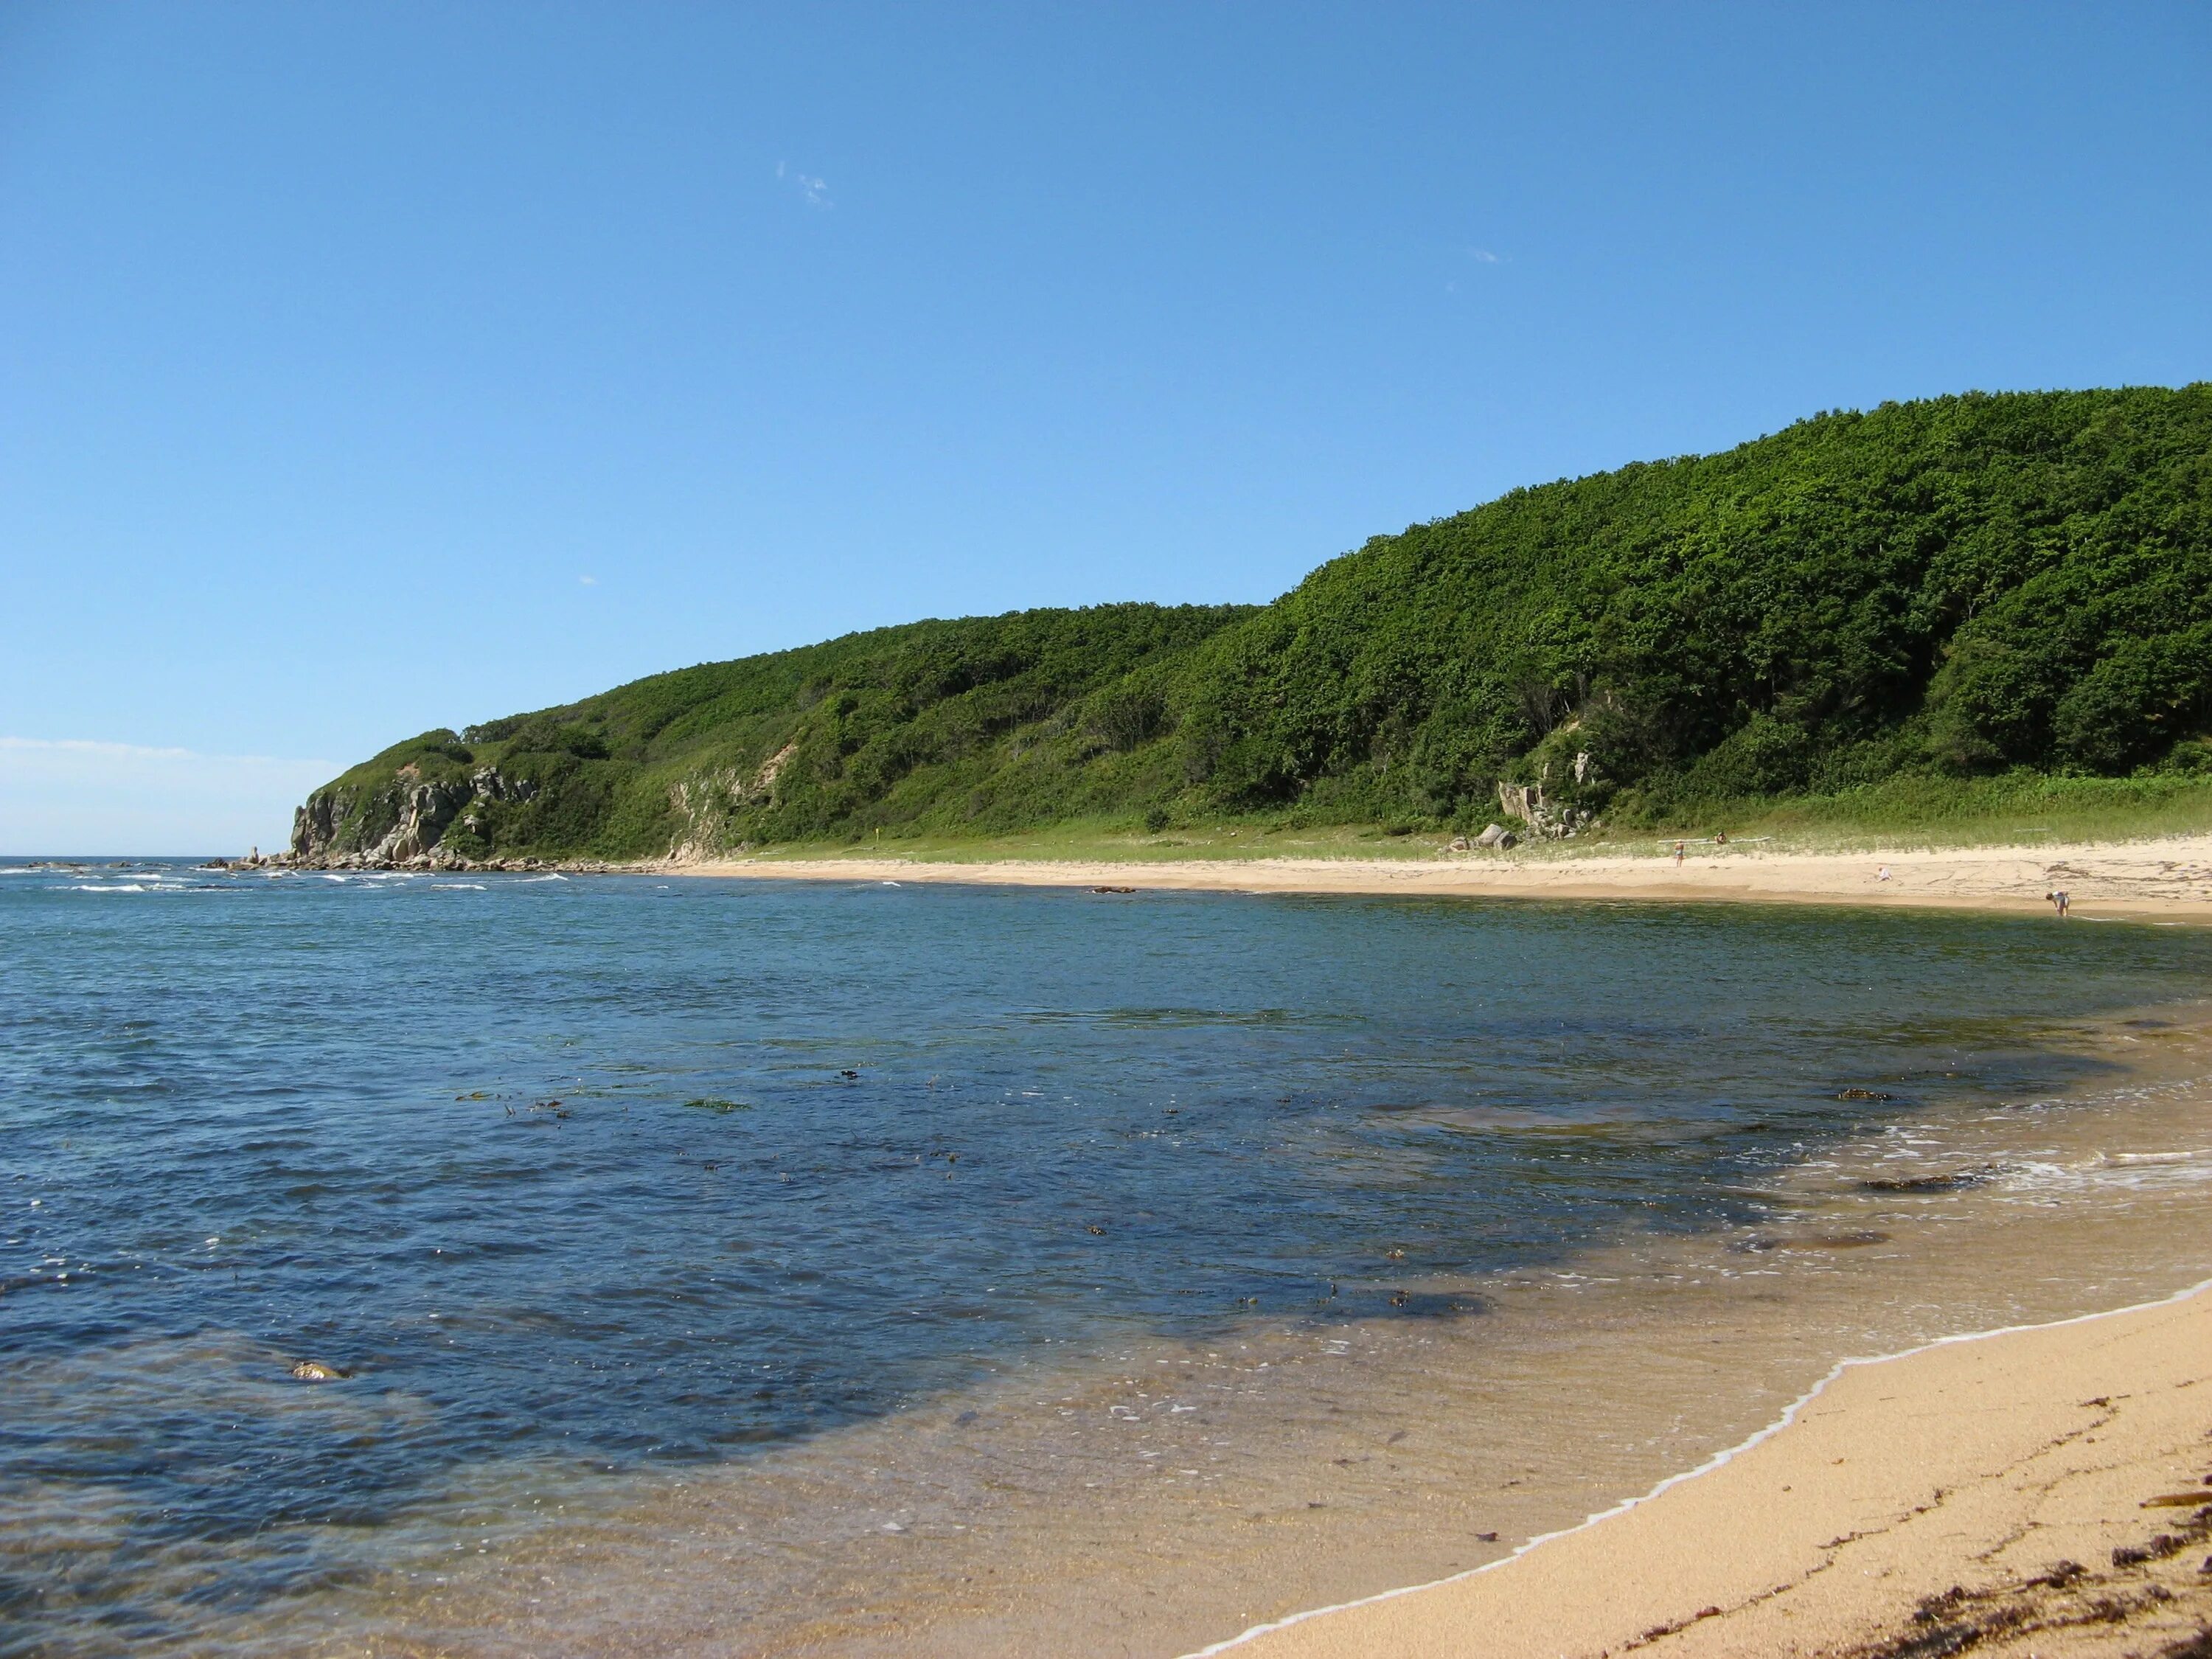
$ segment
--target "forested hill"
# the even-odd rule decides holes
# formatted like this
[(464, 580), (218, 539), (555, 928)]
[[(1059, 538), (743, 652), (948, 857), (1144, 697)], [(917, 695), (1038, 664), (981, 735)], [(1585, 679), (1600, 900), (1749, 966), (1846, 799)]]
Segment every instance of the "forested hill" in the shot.
[(1819, 416), (1722, 454), (1645, 464), (1510, 493), (1480, 507), (1369, 541), (1265, 608), (1121, 605), (921, 623), (648, 678), (569, 706), (411, 738), (343, 775), (301, 808), (294, 850), (303, 855), (651, 857), (819, 839), (998, 832), (1078, 817), (1158, 825), (1255, 811), (1293, 822), (1482, 822), (1497, 815), (1498, 782), (1540, 783), (1554, 818), (1661, 823), (1711, 802), (1841, 791), (1911, 774), (1951, 778), (2023, 768), (2109, 775), (2212, 764), (2212, 384), (2181, 388), (1956, 397)]

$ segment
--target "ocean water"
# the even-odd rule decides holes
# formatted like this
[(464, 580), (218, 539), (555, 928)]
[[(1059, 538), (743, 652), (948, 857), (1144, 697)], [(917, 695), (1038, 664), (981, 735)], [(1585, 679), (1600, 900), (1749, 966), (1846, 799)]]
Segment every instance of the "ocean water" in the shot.
[(495, 1492), (518, 1509), (571, 1481), (735, 1467), (947, 1399), (1042, 1356), (1065, 1370), (1137, 1340), (1227, 1341), (1248, 1328), (1480, 1328), (1483, 1283), (1638, 1237), (1756, 1229), (1766, 1214), (1760, 1180), (1890, 1124), (2092, 1088), (2113, 1062), (2056, 1038), (2068, 1024), (2202, 996), (2212, 934), (2192, 929), (1808, 908), (1416, 901), (655, 878), (235, 874), (143, 862), (0, 870), (0, 1654), (205, 1650), (386, 1566), (380, 1539), (434, 1550), (458, 1498)]

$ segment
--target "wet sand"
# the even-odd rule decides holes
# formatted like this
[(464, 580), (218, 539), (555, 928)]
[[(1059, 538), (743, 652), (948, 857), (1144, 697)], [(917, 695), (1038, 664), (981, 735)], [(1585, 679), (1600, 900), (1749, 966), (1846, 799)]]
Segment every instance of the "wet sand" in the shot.
[(1944, 1344), (1875, 1363), (1849, 1363), (1794, 1409), (1786, 1427), (1634, 1506), (1535, 1546), (1492, 1571), (1255, 1632), (1204, 1650), (1267, 1659), (1598, 1656), (1642, 1649), (1695, 1659), (1756, 1659), (1781, 1655), (2103, 1655), (2212, 1652), (2212, 1301), (2202, 1287), (2184, 1299), (2066, 1323)]
[[(231, 1635), (239, 1652), (398, 1655), (1145, 1656), (1192, 1654), (1259, 1626), (1482, 1567), (1711, 1461), (1777, 1418), (1845, 1355), (1888, 1352), (1996, 1327), (2084, 1316), (2168, 1296), (2212, 1272), (2212, 1040), (2201, 1010), (2166, 1010), (2050, 1034), (2051, 1042), (2107, 1062), (2105, 1083), (2073, 1096), (1899, 1121), (1751, 1184), (1759, 1218), (1712, 1233), (1642, 1236), (1536, 1273), (1395, 1277), (1411, 1294), (1462, 1307), (1447, 1317), (1255, 1320), (1206, 1342), (1160, 1340), (1011, 1368), (993, 1382), (744, 1464), (560, 1489), (557, 1516), (538, 1510), (544, 1478), (524, 1468), (481, 1489), (483, 1552), (414, 1563)], [(2212, 1548), (2114, 1569), (2110, 1551), (2183, 1534), (2190, 1515), (2136, 1506), (2212, 1472), (2160, 1463), (2212, 1425), (2212, 1390), (2182, 1386), (2207, 1370), (2202, 1302), (2124, 1322), (2069, 1326), (2018, 1361), (2001, 1340), (1847, 1371), (1762, 1448), (1600, 1526), (1543, 1544), (1502, 1571), (1293, 1626), (1232, 1650), (1292, 1655), (1613, 1653), (1746, 1633), (1735, 1652), (1879, 1653), (1892, 1625), (1925, 1636), (1918, 1598), (1961, 1588), (1939, 1616), (2002, 1617), (2023, 1596), (2078, 1610), (2125, 1602), (2123, 1632), (2176, 1608), (2150, 1597)], [(2093, 1576), (2034, 1586), (2063, 1557)], [(2161, 1641), (2137, 1633), (2113, 1650), (2156, 1654)]]
[(1111, 888), (1656, 901), (1844, 903), (2051, 914), (2045, 895), (2057, 888), (2071, 894), (2075, 920), (2135, 918), (2212, 923), (2212, 834), (2110, 844), (1883, 850), (1847, 854), (1765, 852), (1756, 845), (1691, 846), (1679, 866), (1669, 854), (1579, 853), (1557, 846), (1401, 859), (1226, 857), (1206, 860), (1048, 860), (1016, 859), (956, 862), (867, 856), (798, 860), (763, 858), (666, 866), (683, 874), (786, 879), (883, 880)]

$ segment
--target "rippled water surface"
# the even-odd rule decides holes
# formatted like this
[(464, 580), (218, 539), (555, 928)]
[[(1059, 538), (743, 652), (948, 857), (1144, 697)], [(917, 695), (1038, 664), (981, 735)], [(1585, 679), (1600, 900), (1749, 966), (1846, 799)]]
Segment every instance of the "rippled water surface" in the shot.
[[(1694, 1230), (1753, 1218), (1746, 1179), (1891, 1115), (2071, 1087), (2095, 1062), (2039, 1042), (2057, 1022), (2202, 993), (2212, 937), (2193, 930), (1825, 910), (1394, 901), (652, 879), (228, 875), (169, 866), (4, 868), (0, 899), (0, 1652), (93, 1652), (111, 1643), (191, 1646), (197, 1621), (264, 1605), (356, 1571), (380, 1530), (498, 1480), (739, 1459), (961, 1388), (1009, 1357), (1097, 1351), (1133, 1334), (1200, 1337), (1258, 1316), (1455, 1320), (1467, 1298), (1419, 1288), (1533, 1265), (1643, 1230)], [(333, 1382), (295, 1380), (301, 1360), (347, 1373)]]

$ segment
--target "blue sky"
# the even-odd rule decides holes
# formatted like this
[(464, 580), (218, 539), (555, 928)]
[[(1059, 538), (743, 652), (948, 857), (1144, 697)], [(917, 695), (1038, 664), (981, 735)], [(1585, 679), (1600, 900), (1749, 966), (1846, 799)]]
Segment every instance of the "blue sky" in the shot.
[(17, 0), (0, 28), (0, 852), (204, 851), (280, 842), (304, 789), (398, 737), (568, 699), (649, 672), (916, 617), (1127, 599), (1265, 600), (1366, 536), (1468, 507), (1515, 485), (1737, 442), (1814, 410), (1961, 389), (2185, 382), (2212, 375), (2212, 9), (2201, 6), (1321, 6), (48, 5)]

